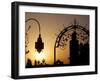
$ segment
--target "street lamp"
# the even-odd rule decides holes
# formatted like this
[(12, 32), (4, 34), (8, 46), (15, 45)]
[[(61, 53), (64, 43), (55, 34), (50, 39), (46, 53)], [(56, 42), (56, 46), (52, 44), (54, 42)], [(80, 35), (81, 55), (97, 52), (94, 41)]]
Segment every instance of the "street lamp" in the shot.
[(35, 42), (35, 48), (39, 54), (44, 48), (44, 43), (42, 41), (41, 33), (40, 24), (38, 20), (34, 18), (30, 18), (25, 21), (26, 22), (31, 21), (31, 20), (36, 22), (38, 24), (39, 32), (39, 37), (37, 38), (37, 42)]

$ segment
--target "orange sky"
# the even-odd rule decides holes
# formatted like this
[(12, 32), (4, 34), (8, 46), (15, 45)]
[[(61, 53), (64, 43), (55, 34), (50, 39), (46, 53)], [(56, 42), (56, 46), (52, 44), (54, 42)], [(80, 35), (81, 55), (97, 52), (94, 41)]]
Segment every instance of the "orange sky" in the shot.
[[(30, 51), (25, 57), (26, 61), (26, 63), (28, 58), (32, 60), (32, 64), (34, 65), (34, 61), (35, 59), (42, 60), (44, 58), (45, 59), (47, 64), (53, 64), (54, 60), (53, 57), (54, 59), (54, 47), (55, 41), (57, 37), (57, 36), (60, 32), (60, 31), (64, 29), (63, 24), (66, 26), (73, 24), (74, 19), (75, 19), (83, 26), (85, 26), (87, 23), (87, 29), (89, 29), (89, 16), (79, 15), (75, 15), (59, 14), (54, 14), (38, 13), (34, 13), (26, 12), (25, 14), (25, 18), (26, 20), (30, 18), (34, 18), (38, 20), (40, 23), (41, 30), (42, 40), (44, 43), (44, 48), (42, 52), (43, 55), (41, 56), (42, 58), (40, 59), (41, 58), (37, 58), (36, 54), (35, 43), (37, 40), (39, 32), (37, 23), (34, 21), (30, 21), (26, 23), (25, 22), (25, 26), (26, 32), (30, 24), (31, 27), (27, 34), (29, 43), (27, 49), (26, 47), (26, 51), (28, 48)], [(63, 64), (68, 64), (69, 62), (69, 44), (68, 42), (65, 48), (67, 49), (61, 50), (62, 49), (57, 49), (57, 59), (59, 59), (65, 63)]]

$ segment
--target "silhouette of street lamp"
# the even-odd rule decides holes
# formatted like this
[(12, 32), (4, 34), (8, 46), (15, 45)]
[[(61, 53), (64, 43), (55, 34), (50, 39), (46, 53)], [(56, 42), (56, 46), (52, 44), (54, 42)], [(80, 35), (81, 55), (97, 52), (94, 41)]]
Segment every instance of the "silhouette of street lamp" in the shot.
[(35, 47), (39, 53), (43, 50), (41, 49), (44, 49), (44, 43), (42, 41), (41, 34), (39, 34), (39, 36), (37, 40), (37, 42), (35, 42)]
[(35, 21), (36, 22), (37, 22), (39, 29), (39, 37), (37, 38), (37, 42), (35, 42), (35, 48), (39, 54), (44, 48), (44, 43), (42, 41), (41, 33), (40, 24), (38, 20), (33, 18), (30, 18), (25, 21), (26, 22), (27, 22), (31, 20)]

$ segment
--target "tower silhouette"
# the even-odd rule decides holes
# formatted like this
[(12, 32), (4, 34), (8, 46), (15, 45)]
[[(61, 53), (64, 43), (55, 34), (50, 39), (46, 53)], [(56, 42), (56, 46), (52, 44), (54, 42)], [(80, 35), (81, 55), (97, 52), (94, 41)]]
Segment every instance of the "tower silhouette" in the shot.
[(78, 40), (76, 38), (76, 32), (74, 31), (72, 35), (72, 40), (70, 42), (70, 65), (78, 65), (79, 63), (79, 47)]

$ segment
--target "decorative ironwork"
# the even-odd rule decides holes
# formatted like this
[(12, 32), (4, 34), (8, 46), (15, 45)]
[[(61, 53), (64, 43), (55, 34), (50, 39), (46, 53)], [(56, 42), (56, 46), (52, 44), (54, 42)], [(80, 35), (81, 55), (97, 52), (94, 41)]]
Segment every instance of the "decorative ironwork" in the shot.
[(89, 32), (85, 27), (78, 24), (77, 24), (76, 20), (74, 20), (74, 24), (71, 25), (67, 27), (64, 27), (64, 28), (59, 34), (56, 39), (54, 47), (54, 64), (56, 64), (56, 48), (59, 48), (64, 49), (64, 48), (67, 44), (68, 41), (71, 40), (72, 34), (74, 31), (77, 33), (76, 37), (78, 41), (84, 44), (88, 42), (89, 40)]
[[(39, 36), (37, 40), (37, 42), (35, 42), (35, 47), (39, 53), (43, 50), (41, 49), (44, 49), (44, 43), (42, 42), (41, 33), (40, 24), (38, 20), (34, 18), (30, 18), (26, 20), (25, 23), (27, 23), (29, 21), (34, 21), (38, 24), (39, 32)], [(30, 25), (28, 29), (26, 32), (26, 36), (25, 47), (27, 48), (29, 42), (28, 39), (28, 32), (31, 27)], [(29, 53), (29, 51), (28, 49), (25, 53), (27, 53), (25, 54)]]

